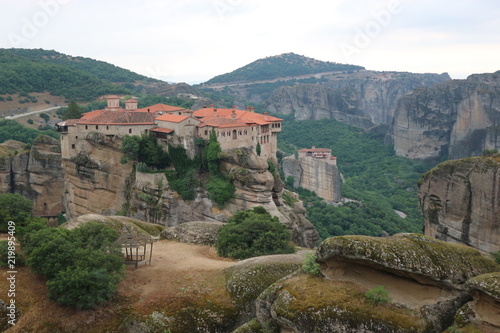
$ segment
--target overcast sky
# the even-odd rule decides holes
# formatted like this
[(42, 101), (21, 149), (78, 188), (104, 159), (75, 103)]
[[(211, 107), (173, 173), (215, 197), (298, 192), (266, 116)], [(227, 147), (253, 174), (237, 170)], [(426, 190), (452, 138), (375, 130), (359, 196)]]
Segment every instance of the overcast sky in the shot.
[(356, 64), (372, 70), (448, 73), (454, 78), (464, 78), (473, 73), (500, 71), (500, 0), (310, 0), (306, 1), (278, 0), (0, 0), (0, 48), (18, 47), (51, 49), (75, 56), (83, 56), (108, 62), (145, 75), (172, 82), (198, 83), (206, 81), (214, 76), (232, 71), (260, 58), (291, 52), (325, 61)]

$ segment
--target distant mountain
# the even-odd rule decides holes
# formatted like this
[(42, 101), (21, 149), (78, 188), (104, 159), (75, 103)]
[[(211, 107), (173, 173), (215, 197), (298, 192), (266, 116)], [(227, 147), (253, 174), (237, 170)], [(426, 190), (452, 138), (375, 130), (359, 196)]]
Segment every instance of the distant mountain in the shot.
[(219, 75), (209, 80), (205, 84), (253, 81), (278, 79), (279, 78), (292, 77), (326, 72), (358, 70), (365, 68), (360, 66), (321, 61), (292, 53), (286, 53), (276, 56), (267, 57), (255, 61), (230, 73)]
[(99, 96), (106, 94), (131, 94), (132, 83), (141, 80), (158, 81), (102, 61), (81, 57), (74, 57), (51, 50), (35, 49), (0, 49), (0, 95), (9, 95), (19, 93), (28, 93), (49, 91), (52, 95), (63, 96), (68, 99), (84, 101), (92, 100)]

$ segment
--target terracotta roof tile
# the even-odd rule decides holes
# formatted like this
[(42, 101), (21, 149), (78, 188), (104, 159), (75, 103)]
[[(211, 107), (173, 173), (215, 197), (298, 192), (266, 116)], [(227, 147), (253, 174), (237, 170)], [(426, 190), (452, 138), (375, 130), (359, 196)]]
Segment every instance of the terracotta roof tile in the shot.
[(158, 127), (154, 127), (149, 130), (151, 131), (165, 133), (169, 134), (170, 133), (174, 132), (174, 130), (172, 129)]
[(163, 104), (157, 104), (142, 108), (135, 110), (135, 112), (166, 112), (181, 111), (185, 110), (184, 108), (180, 107)]
[[(252, 124), (259, 125), (264, 125), (269, 124), (272, 122), (281, 122), (282, 119), (271, 116), (248, 111), (243, 110), (229, 109), (203, 108), (193, 112), (193, 116), (200, 118), (201, 122), (211, 126), (218, 125), (212, 121), (213, 118), (226, 119), (243, 124), (237, 126), (252, 126)], [(212, 122), (215, 125), (211, 125), (206, 122)], [(232, 120), (234, 111), (234, 120)], [(230, 126), (225, 125), (226, 128)], [(204, 125), (200, 125), (201, 128)]]
[(180, 115), (166, 114), (164, 114), (160, 116), (155, 119), (159, 121), (173, 122), (178, 123), (183, 121), (189, 118), (188, 116)]
[(134, 111), (119, 109), (121, 110), (99, 110), (88, 113), (83, 117), (80, 120), (79, 124), (121, 124), (125, 125), (130, 124), (137, 124), (135, 125), (144, 124), (154, 124), (156, 115), (155, 113), (139, 113)]

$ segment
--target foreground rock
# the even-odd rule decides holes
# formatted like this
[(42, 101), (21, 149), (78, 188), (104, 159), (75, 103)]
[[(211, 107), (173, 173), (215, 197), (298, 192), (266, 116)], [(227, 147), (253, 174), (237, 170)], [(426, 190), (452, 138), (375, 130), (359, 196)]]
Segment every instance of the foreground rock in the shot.
[(424, 234), (445, 241), (460, 243), (468, 245), (488, 253), (500, 251), (500, 203), (498, 199), (500, 195), (499, 183), (500, 175), (500, 162), (498, 158), (482, 157), (477, 157), (450, 161), (442, 163), (425, 174), (419, 187), (419, 194), (420, 206), (424, 216)]
[(186, 222), (173, 227), (166, 228), (161, 234), (162, 239), (175, 240), (185, 243), (194, 244), (214, 245), (217, 239), (217, 236), (224, 223), (220, 222), (212, 222), (194, 221), (192, 222)]
[[(317, 251), (318, 260), (324, 278), (307, 275), (301, 275), (279, 281), (265, 291), (260, 295), (257, 307), (258, 319), (261, 324), (272, 322), (278, 325), (283, 332), (441, 332), (451, 325), (455, 314), (459, 308), (471, 299), (465, 282), (475, 276), (500, 270), (499, 266), (490, 258), (485, 257), (478, 251), (469, 247), (437, 241), (421, 235), (411, 234), (402, 234), (387, 238), (378, 238), (363, 236), (346, 236), (329, 238), (320, 245)], [(366, 291), (380, 285), (385, 286), (393, 302), (375, 306), (364, 297)]]

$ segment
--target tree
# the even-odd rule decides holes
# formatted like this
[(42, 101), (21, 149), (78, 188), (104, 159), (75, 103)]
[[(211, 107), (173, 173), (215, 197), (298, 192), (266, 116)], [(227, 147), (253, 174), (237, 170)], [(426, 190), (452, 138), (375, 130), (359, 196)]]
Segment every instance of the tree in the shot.
[(256, 146), (256, 152), (259, 157), (261, 154), (261, 146), (259, 142), (258, 142)]
[(62, 117), (63, 120), (72, 119), (80, 119), (82, 115), (82, 109), (76, 102), (72, 100), (69, 104), (67, 109), (64, 113)]
[(18, 194), (5, 193), (0, 195), (0, 232), (7, 233), (7, 225), (8, 221), (14, 221), (17, 226), (23, 226), (28, 218), (32, 216), (31, 214), (33, 205), (31, 201)]
[(275, 254), (294, 253), (294, 246), (290, 243), (291, 237), (290, 233), (283, 224), (279, 222), (278, 218), (272, 216), (262, 207), (257, 207), (252, 210), (248, 210), (239, 212), (229, 219), (228, 224), (222, 227), (218, 235), (216, 246), (217, 251), (219, 255), (235, 259), (244, 259), (257, 256)]
[(207, 156), (208, 168), (211, 175), (215, 175), (219, 173), (219, 155), (222, 151), (219, 143), (218, 142), (216, 133), (213, 127), (210, 134), (209, 144), (208, 145), (207, 152)]
[(40, 116), (43, 120), (44, 118), (45, 123), (47, 124), (50, 119), (50, 116), (48, 114), (44, 113), (40, 113), (39, 117)]

